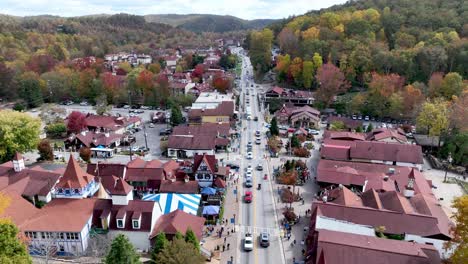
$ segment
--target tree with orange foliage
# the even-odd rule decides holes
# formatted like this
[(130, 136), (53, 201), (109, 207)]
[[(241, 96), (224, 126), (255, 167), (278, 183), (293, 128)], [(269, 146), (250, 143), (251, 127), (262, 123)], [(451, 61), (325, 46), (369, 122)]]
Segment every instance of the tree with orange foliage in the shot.
[(388, 110), (391, 106), (390, 98), (394, 99), (397, 97), (392, 97), (393, 93), (401, 92), (404, 84), (404, 78), (396, 74), (390, 74), (382, 75), (374, 72), (372, 75), (372, 79), (368, 86), (369, 86), (368, 101), (368, 106), (371, 111), (374, 115), (381, 116), (386, 115)]

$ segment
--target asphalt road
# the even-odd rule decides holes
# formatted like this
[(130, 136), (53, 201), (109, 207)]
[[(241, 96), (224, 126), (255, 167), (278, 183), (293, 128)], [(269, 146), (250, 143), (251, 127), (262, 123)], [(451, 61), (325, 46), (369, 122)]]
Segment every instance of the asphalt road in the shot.
[[(252, 118), (258, 117), (258, 121), (248, 121), (244, 118), (243, 122), (241, 142), (241, 180), (245, 181), (245, 168), (250, 164), (254, 170), (253, 173), (253, 188), (246, 188), (244, 184), (239, 190), (242, 198), (246, 190), (253, 191), (253, 197), (252, 203), (248, 204), (243, 202), (240, 203), (239, 214), (241, 235), (238, 240), (238, 258), (236, 263), (248, 264), (269, 263), (284, 263), (284, 259), (282, 247), (279, 236), (279, 230), (275, 207), (272, 185), (270, 179), (269, 165), (264, 157), (266, 156), (266, 142), (263, 112), (259, 107), (256, 86), (253, 81), (252, 74), (253, 70), (248, 57), (244, 57), (244, 65), (241, 78), (241, 87), (242, 89), (241, 98), (244, 108), (251, 107)], [(244, 237), (246, 232), (251, 233), (254, 239), (254, 249), (250, 252), (246, 252), (243, 247)], [(267, 248), (262, 248), (259, 243), (259, 236), (262, 231), (267, 231), (270, 235), (270, 246)], [(253, 144), (253, 160), (246, 159), (247, 153), (247, 144), (250, 140)], [(259, 145), (255, 144), (255, 130), (261, 131), (262, 144)], [(255, 168), (259, 163), (263, 165), (264, 171), (257, 171)], [(250, 100), (250, 104), (244, 104), (247, 96)], [(263, 174), (268, 174), (267, 180), (263, 179)], [(261, 184), (261, 189), (257, 190), (258, 184)], [(245, 95), (248, 88), (250, 95)], [(254, 87), (250, 86), (254, 83)]]

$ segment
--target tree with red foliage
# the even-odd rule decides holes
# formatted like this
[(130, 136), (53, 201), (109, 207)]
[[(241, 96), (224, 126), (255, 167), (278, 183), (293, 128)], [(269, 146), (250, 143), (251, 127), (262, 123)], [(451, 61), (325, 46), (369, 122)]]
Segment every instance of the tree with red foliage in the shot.
[(80, 133), (85, 127), (86, 129), (86, 115), (78, 111), (72, 111), (74, 112), (70, 113), (68, 117), (67, 128), (68, 133)]
[(213, 80), (213, 87), (217, 89), (219, 93), (225, 93), (229, 90), (231, 89), (231, 80), (227, 77), (220, 73), (216, 74)]
[(39, 55), (36, 55), (32, 56), (28, 62), (27, 61), (26, 68), (27, 70), (37, 72), (35, 73), (41, 74), (49, 71), (53, 69), (56, 63), (56, 60), (51, 56), (47, 54), (43, 54)]
[(319, 83), (319, 87), (317, 93), (317, 98), (327, 106), (332, 102), (334, 96), (335, 96), (342, 92), (345, 92), (350, 86), (349, 82), (346, 80), (344, 75), (338, 67), (329, 62), (329, 63), (322, 65), (318, 70), (316, 76), (317, 82)]
[(192, 73), (192, 77), (194, 78), (198, 78), (196, 79), (201, 80), (205, 71), (204, 65), (202, 64), (197, 64), (195, 68), (193, 72)]

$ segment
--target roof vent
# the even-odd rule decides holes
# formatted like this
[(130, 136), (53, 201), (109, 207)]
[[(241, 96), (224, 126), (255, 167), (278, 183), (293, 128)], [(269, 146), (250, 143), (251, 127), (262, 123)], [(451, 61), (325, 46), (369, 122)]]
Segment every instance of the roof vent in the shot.
[(322, 198), (322, 200), (325, 204), (328, 200), (328, 198), (325, 194)]
[(389, 168), (388, 173), (392, 175), (395, 174), (395, 168)]
[(384, 181), (388, 181), (389, 177), (388, 175), (385, 175), (383, 178)]

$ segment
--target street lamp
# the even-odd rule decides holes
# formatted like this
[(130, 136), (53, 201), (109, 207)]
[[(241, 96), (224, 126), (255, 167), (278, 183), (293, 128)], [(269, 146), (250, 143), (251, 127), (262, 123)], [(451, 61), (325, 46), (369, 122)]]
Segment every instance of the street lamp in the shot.
[(453, 160), (450, 152), (449, 152), (447, 160), (445, 164), (445, 171), (444, 182), (447, 182), (447, 177), (448, 167), (452, 162)]

